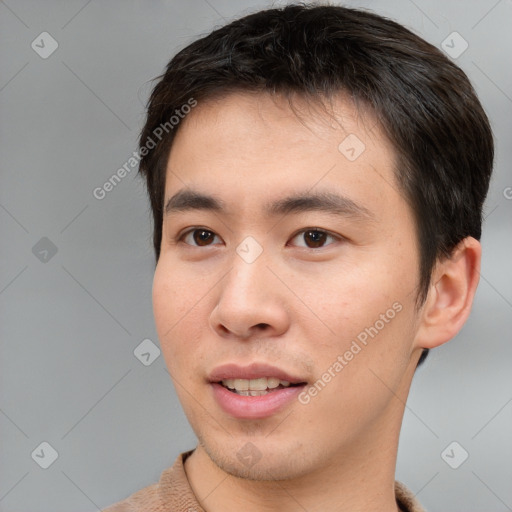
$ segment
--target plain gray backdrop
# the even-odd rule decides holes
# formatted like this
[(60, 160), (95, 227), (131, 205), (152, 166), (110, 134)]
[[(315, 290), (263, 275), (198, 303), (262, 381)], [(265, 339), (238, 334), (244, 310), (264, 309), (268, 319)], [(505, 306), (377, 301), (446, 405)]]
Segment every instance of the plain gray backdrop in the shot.
[[(152, 317), (151, 291), (154, 266), (149, 204), (135, 168), (100, 201), (92, 194), (132, 156), (144, 117), (144, 108), (153, 78), (160, 74), (173, 54), (197, 37), (238, 16), (272, 5), (270, 1), (200, 0), (175, 1), (95, 0), (52, 1), (6, 0), (0, 3), (0, 133), (1, 155), (0, 217), (1, 233), (0, 308), (1, 361), (0, 374), (0, 511), (5, 512), (86, 512), (101, 509), (158, 480), (161, 472), (172, 464), (178, 453), (195, 447), (195, 437), (181, 409), (161, 355)], [(445, 48), (470, 77), (492, 122), (497, 148), (495, 172), (485, 210), (481, 280), (471, 317), (456, 339), (431, 353), (426, 363), (416, 374), (405, 413), (399, 449), (397, 477), (406, 483), (430, 512), (499, 512), (512, 510), (512, 399), (511, 376), (512, 281), (510, 272), (512, 191), (510, 132), (512, 128), (511, 1), (384, 0), (377, 2), (360, 0), (344, 3), (378, 12), (400, 22), (438, 47)]]

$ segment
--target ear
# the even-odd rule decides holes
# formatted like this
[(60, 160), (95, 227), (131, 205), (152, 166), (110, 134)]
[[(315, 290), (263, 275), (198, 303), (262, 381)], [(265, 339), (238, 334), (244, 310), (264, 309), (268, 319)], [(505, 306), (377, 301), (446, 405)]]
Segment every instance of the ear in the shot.
[(480, 276), (481, 246), (477, 240), (471, 237), (467, 237), (459, 243), (450, 256), (438, 261), (433, 272), (427, 298), (421, 310), (419, 327), (415, 337), (415, 346), (422, 348), (433, 348), (445, 343), (454, 337), (462, 327), (469, 315)]

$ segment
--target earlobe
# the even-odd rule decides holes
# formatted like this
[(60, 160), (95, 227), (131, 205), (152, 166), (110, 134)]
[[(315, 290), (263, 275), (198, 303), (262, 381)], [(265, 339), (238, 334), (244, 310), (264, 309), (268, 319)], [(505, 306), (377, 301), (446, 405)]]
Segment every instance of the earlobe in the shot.
[(433, 348), (445, 343), (454, 337), (463, 326), (469, 315), (480, 276), (481, 247), (480, 243), (472, 237), (467, 237), (459, 243), (450, 256), (438, 261), (433, 273), (427, 298), (422, 308), (419, 327), (415, 339), (415, 347), (426, 348)]

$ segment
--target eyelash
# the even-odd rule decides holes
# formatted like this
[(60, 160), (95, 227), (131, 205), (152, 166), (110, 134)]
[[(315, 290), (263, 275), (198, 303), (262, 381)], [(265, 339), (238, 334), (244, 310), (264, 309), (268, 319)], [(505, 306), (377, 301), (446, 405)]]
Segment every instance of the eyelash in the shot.
[[(310, 227), (301, 230), (295, 233), (291, 238), (292, 240), (298, 236), (305, 233), (310, 232), (318, 233), (323, 234), (331, 238), (335, 241), (340, 241), (344, 239), (344, 237), (332, 233), (323, 229)], [(212, 231), (206, 228), (199, 227), (195, 227), (188, 230), (183, 233), (178, 237), (177, 241), (184, 243), (192, 247), (196, 247), (198, 248), (211, 246), (213, 244), (208, 244), (204, 246), (194, 245), (183, 241), (188, 235), (192, 234), (197, 231), (203, 231), (218, 236)], [(316, 247), (298, 246), (303, 248), (312, 250), (319, 249), (326, 247), (325, 245), (320, 247)], [(333, 244), (327, 244), (328, 246)]]

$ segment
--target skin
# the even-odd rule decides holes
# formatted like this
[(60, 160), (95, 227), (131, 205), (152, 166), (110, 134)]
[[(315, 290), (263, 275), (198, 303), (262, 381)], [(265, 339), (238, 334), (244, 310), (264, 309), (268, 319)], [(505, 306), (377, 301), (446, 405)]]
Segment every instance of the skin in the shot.
[[(409, 388), (422, 348), (433, 348), (453, 338), (467, 318), (478, 280), (480, 244), (470, 237), (462, 241), (450, 258), (437, 263), (427, 299), (421, 308), (415, 307), (419, 274), (419, 251), (413, 215), (397, 184), (394, 172), (395, 151), (369, 113), (363, 116), (342, 96), (333, 102), (335, 118), (295, 97), (296, 116), (286, 99), (265, 94), (232, 93), (223, 98), (201, 102), (181, 123), (168, 161), (165, 201), (185, 187), (222, 198), (228, 208), (223, 212), (195, 210), (164, 214), (162, 247), (153, 282), (154, 314), (162, 351), (182, 405), (200, 443), (184, 466), (194, 493), (207, 512), (254, 511), (398, 511), (394, 497), (394, 478), (399, 432)], [(275, 415), (259, 420), (240, 420), (229, 416), (215, 403), (207, 377), (214, 368), (225, 363), (269, 362), (313, 385), (350, 347), (353, 341), (398, 302), (401, 309), (307, 405), (296, 401)], [(342, 194), (370, 212), (370, 217), (338, 216), (319, 210), (266, 218), (263, 205), (297, 192), (326, 191)], [(349, 161), (338, 147), (348, 134), (355, 134), (366, 146), (357, 160)], [(264, 251), (253, 263), (246, 263), (235, 250), (247, 236), (252, 236)], [(249, 441), (262, 457), (251, 467), (242, 464), (236, 454)], [(314, 227), (335, 235), (318, 248), (304, 230)], [(194, 227), (212, 232), (206, 245), (187, 232)]]

